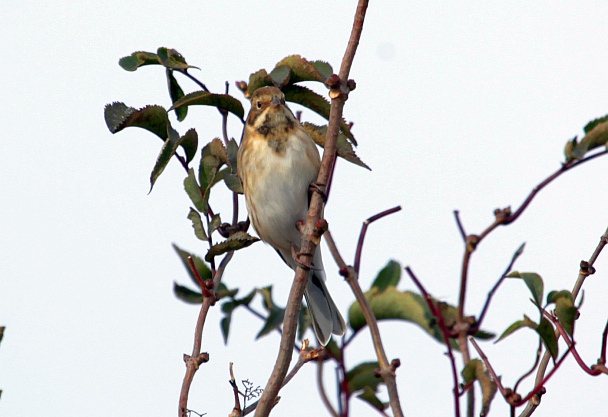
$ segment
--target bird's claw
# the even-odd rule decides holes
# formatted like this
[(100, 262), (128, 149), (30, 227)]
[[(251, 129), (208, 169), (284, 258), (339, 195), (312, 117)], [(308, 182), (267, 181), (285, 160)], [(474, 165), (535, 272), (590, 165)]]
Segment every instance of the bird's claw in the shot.
[(300, 259), (302, 257), (310, 257), (314, 256), (310, 253), (297, 252), (292, 244), (291, 248), (292, 256), (297, 266), (307, 271), (308, 271), (312, 268), (311, 267), (303, 263)]
[(315, 181), (316, 182), (312, 182), (309, 186), (309, 190), (311, 193), (315, 192), (319, 194), (325, 204), (327, 201), (326, 184), (319, 183)]

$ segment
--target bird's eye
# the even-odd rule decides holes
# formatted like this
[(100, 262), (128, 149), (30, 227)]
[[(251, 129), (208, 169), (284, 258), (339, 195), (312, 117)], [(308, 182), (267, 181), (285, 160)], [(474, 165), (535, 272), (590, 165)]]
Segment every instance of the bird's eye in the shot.
[(256, 104), (257, 108), (260, 109), (262, 108), (262, 103), (261, 101), (257, 101)]

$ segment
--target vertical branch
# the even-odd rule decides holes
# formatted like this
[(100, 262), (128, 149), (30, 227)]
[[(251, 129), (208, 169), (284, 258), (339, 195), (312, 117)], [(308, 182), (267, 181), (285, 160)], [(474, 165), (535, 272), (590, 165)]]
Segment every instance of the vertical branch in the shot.
[[(295, 339), (299, 312), (306, 283), (308, 279), (311, 257), (307, 256), (301, 259), (301, 264), (297, 268), (290, 293), (284, 318), (284, 329), (281, 339), (277, 361), (256, 410), (256, 416), (263, 417), (268, 416), (274, 404), (290, 363), (292, 354), (292, 349)], [(362, 31), (368, 0), (359, 0), (351, 33), (339, 73), (339, 88), (330, 90), (331, 103), (329, 123), (320, 171), (316, 182), (320, 184), (327, 184), (331, 175), (331, 171), (336, 155), (336, 143), (342, 117), (343, 108), (349, 92), (347, 81), (352, 64)], [(300, 249), (302, 254), (314, 254), (318, 243), (315, 231), (315, 227), (322, 214), (323, 198), (319, 191), (312, 194), (309, 210), (305, 225), (301, 228), (302, 240)]]

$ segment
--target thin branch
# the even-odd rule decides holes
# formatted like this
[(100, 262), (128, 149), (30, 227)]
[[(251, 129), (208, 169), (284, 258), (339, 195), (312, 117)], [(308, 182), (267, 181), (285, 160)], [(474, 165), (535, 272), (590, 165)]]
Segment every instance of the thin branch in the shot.
[(460, 417), (460, 403), (459, 382), (458, 373), (456, 368), (456, 364), (451, 345), (451, 340), (449, 332), (446, 326), (444, 317), (438, 300), (435, 305), (432, 298), (418, 279), (409, 266), (408, 265), (405, 269), (408, 274), (421, 293), (422, 293), (433, 316), (437, 318), (437, 326), (441, 329), (444, 341), (447, 347), (452, 373), (454, 402), (455, 416)]
[(242, 417), (242, 409), (240, 403), (240, 399), (238, 387), (234, 375), (233, 368), (233, 364), (231, 361), (229, 365), (230, 380), (229, 382), (233, 390), (234, 398), (235, 403), (232, 411), (229, 417)]
[(607, 348), (608, 332), (608, 320), (604, 329), (600, 354), (600, 359), (598, 360), (598, 364), (603, 365), (607, 364), (606, 363), (606, 352)]
[(477, 343), (472, 336), (469, 336), (469, 340), (479, 355), (485, 366), (492, 378), (498, 389), (505, 398), (507, 398), (509, 394), (509, 390), (505, 389), (502, 384), (500, 379), (494, 370), (489, 361), (487, 357), (483, 351)]
[(493, 296), (506, 277), (511, 271), (516, 261), (523, 252), (523, 245), (521, 245), (519, 249), (515, 252), (509, 264), (503, 273), (494, 286), (490, 291), (487, 296), (486, 301), (477, 321), (475, 325), (476, 328), (480, 328), (484, 319), (489, 307), (489, 305)]
[[(257, 417), (264, 417), (268, 416), (275, 402), (291, 361), (292, 347), (295, 340), (297, 325), (305, 286), (308, 280), (311, 257), (306, 255), (296, 270), (284, 317), (284, 327), (276, 363), (259, 403), (256, 413)], [(341, 66), (339, 75), (340, 79), (340, 88), (337, 95), (334, 89), (330, 90), (331, 101), (329, 122), (321, 166), (316, 183), (321, 184), (328, 184), (331, 171), (336, 155), (336, 144), (345, 102), (348, 96), (347, 80), (361, 34), (368, 0), (359, 0), (351, 34)], [(304, 254), (314, 254), (318, 242), (314, 232), (316, 223), (322, 215), (323, 197), (319, 192), (313, 192), (305, 225), (301, 228), (302, 238), (300, 250)]]
[(323, 372), (324, 360), (320, 358), (317, 362), (317, 384), (318, 388), (322, 401), (329, 413), (333, 417), (340, 417), (339, 415), (330, 402), (324, 387), (323, 378)]
[[(584, 264), (586, 271), (581, 268), (573, 289), (573, 298), (576, 299), (581, 289), (585, 279), (588, 275), (599, 255), (608, 242), (608, 227), (600, 238), (600, 240), (594, 251), (588, 261)], [(540, 363), (536, 376), (535, 384), (538, 386), (543, 379), (551, 357), (549, 352), (545, 351)], [(520, 415), (520, 417), (527, 417), (531, 415), (539, 405), (538, 401), (527, 405), (523, 412)], [(581, 163), (594, 157), (596, 157), (607, 153), (608, 151), (604, 151), (579, 161)], [(559, 332), (557, 332), (557, 336), (559, 339)]]
[(380, 219), (388, 215), (392, 214), (401, 210), (401, 206), (397, 206), (390, 209), (386, 210), (371, 217), (364, 221), (361, 230), (357, 246), (354, 264), (355, 273), (359, 274), (360, 268), (360, 264), (363, 246), (364, 241), (368, 226), (375, 221)]
[(539, 338), (538, 346), (537, 348), (535, 360), (532, 366), (529, 371), (524, 374), (519, 378), (514, 386), (513, 391), (517, 392), (518, 387), (523, 380), (532, 374), (538, 365), (539, 363), (542, 351), (542, 339)]
[(460, 218), (459, 212), (458, 210), (454, 210), (453, 212), (459, 231), (464, 242), (466, 242), (467, 235), (466, 233), (463, 225)]
[(599, 376), (602, 372), (598, 370), (588, 367), (584, 362), (578, 353), (575, 347), (575, 342), (565, 330), (561, 324), (557, 319), (543, 309), (543, 315), (552, 322), (558, 331), (560, 335), (564, 340), (574, 356), (576, 361), (583, 370), (588, 374), (592, 376)]

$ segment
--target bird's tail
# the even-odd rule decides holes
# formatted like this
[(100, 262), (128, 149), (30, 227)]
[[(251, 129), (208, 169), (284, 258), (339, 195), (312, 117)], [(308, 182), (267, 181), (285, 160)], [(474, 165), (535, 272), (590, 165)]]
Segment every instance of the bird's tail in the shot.
[(319, 342), (324, 346), (328, 343), (332, 334), (339, 336), (345, 334), (346, 325), (337, 307), (332, 299), (326, 286), (322, 278), (317, 275), (313, 269), (308, 282), (304, 294), (311, 317), (314, 331)]

